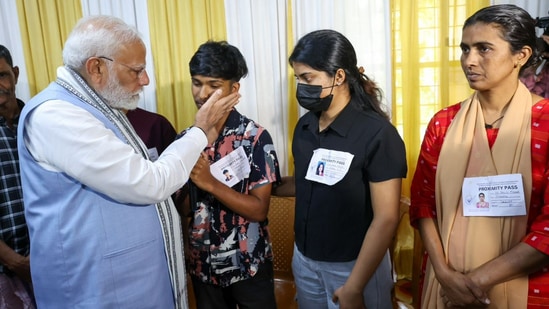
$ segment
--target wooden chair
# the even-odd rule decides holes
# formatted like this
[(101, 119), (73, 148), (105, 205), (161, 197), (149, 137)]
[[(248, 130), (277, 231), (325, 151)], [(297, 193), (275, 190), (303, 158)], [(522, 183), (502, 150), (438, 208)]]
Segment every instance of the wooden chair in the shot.
[(414, 308), (419, 308), (419, 306), (421, 295), (420, 283), (422, 279), (422, 267), (424, 256), (424, 251), (425, 251), (420, 234), (417, 229), (410, 227), (409, 222), (408, 209), (410, 205), (410, 199), (404, 196), (401, 200), (401, 224), (406, 224), (407, 236), (409, 237), (413, 237), (413, 245), (410, 249), (409, 243), (406, 247), (406, 253), (400, 255), (400, 266), (406, 269), (402, 269), (402, 273), (405, 274), (406, 280), (410, 280), (411, 304), (407, 302), (409, 304)]
[(293, 197), (278, 197), (272, 196), (268, 214), (269, 226), (274, 257), (273, 266), (274, 267), (275, 293), (278, 308), (291, 309), (297, 308), (295, 285), (291, 267), (291, 263), (293, 254), (294, 236), (294, 222), (295, 200)]

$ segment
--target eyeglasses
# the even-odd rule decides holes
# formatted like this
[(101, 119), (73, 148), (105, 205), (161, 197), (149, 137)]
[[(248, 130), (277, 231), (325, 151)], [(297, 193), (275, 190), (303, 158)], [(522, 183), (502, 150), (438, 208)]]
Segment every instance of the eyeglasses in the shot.
[(99, 58), (115, 62), (129, 69), (134, 73), (135, 73), (137, 79), (138, 79), (142, 76), (146, 69), (145, 67), (139, 68), (135, 68), (128, 65), (120, 62), (108, 57), (104, 56), (98, 56), (98, 58)]

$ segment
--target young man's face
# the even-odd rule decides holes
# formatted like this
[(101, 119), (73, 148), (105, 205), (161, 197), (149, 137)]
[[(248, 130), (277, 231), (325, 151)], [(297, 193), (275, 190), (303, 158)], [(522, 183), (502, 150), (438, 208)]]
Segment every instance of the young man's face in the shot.
[(192, 83), (192, 94), (196, 105), (198, 109), (207, 101), (214, 91), (218, 89), (222, 89), (222, 98), (238, 90), (240, 85), (238, 82), (234, 82), (230, 80), (226, 80), (221, 78), (212, 77), (200, 75), (195, 75), (191, 77)]

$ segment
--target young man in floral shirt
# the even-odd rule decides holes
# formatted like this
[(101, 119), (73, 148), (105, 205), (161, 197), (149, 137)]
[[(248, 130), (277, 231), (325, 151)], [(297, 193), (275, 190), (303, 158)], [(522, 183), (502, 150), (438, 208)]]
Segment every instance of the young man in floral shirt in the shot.
[[(215, 142), (207, 146), (191, 173), (188, 202), (191, 214), (188, 257), (189, 267), (198, 308), (251, 308), (276, 308), (273, 277), (272, 252), (267, 220), (272, 184), (280, 181), (278, 161), (271, 137), (263, 127), (234, 109), (216, 124), (221, 133)], [(222, 95), (238, 92), (240, 85), (239, 80), (248, 73), (245, 60), (237, 48), (225, 42), (208, 41), (200, 46), (189, 63), (192, 80), (192, 91), (195, 103), (199, 109), (215, 91), (222, 91)]]

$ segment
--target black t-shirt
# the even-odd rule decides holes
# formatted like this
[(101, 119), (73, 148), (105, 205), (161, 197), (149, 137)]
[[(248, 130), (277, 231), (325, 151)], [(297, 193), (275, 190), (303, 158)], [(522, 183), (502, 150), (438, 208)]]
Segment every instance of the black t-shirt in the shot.
[[(318, 114), (309, 112), (301, 118), (295, 128), (292, 149), (295, 163), (296, 199), (295, 228), (295, 241), (300, 252), (309, 258), (320, 261), (337, 262), (351, 261), (357, 258), (366, 232), (373, 218), (369, 187), (369, 182), (379, 182), (391, 179), (406, 177), (407, 168), (404, 143), (393, 125), (387, 120), (373, 111), (365, 112), (355, 102), (351, 101), (329, 127), (322, 132), (318, 132)], [(347, 152), (354, 155), (349, 170), (339, 182), (331, 186), (305, 179), (309, 164), (314, 150), (319, 148)]]

